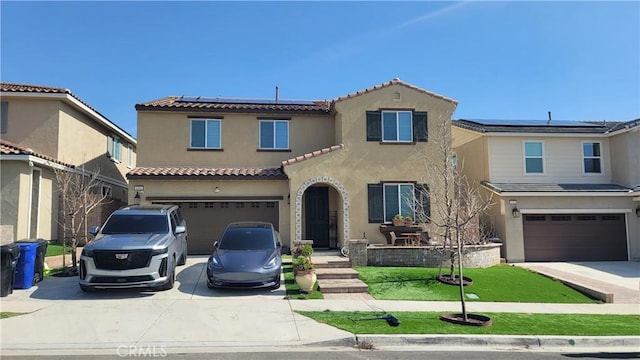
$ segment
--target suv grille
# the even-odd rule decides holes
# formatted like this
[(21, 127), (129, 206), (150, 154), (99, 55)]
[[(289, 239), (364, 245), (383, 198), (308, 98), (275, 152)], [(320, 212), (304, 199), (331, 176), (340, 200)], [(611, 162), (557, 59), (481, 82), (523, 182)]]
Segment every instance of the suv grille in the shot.
[(106, 270), (123, 270), (143, 268), (148, 267), (151, 257), (151, 250), (130, 250), (126, 251), (94, 251), (93, 256), (96, 268)]
[(129, 283), (137, 282), (154, 281), (153, 277), (148, 275), (142, 276), (134, 276), (124, 277), (102, 276), (96, 276), (92, 278), (91, 283)]

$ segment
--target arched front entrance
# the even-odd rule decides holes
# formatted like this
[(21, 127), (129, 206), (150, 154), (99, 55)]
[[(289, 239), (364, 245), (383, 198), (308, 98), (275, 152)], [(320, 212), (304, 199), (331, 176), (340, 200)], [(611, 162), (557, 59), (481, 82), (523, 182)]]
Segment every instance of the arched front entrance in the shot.
[[(314, 247), (319, 247), (336, 248), (342, 245), (345, 240), (349, 238), (350, 229), (349, 214), (349, 198), (346, 190), (342, 184), (334, 178), (321, 176), (312, 178), (304, 182), (296, 192), (295, 203), (295, 240), (303, 239), (303, 233), (306, 239), (314, 240)], [(333, 215), (335, 216), (337, 241), (334, 243), (329, 239), (324, 239), (321, 235), (318, 242), (307, 234), (317, 232), (324, 232), (324, 226), (328, 227), (329, 233)], [(338, 204), (330, 205), (329, 201), (331, 192), (338, 193), (337, 200)], [(342, 221), (338, 221), (340, 216)]]

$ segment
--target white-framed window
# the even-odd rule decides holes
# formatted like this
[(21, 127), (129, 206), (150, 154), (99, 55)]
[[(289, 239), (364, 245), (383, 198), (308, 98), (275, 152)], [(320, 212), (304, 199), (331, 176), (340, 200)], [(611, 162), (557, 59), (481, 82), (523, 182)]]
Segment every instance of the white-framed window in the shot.
[(585, 174), (602, 174), (602, 160), (601, 143), (597, 142), (583, 141), (582, 144), (583, 170)]
[(133, 157), (134, 153), (133, 146), (130, 144), (128, 144), (127, 149), (128, 147), (127, 165), (130, 168), (134, 167), (133, 166)]
[(525, 174), (544, 174), (544, 146), (543, 142), (539, 141), (526, 141), (523, 143), (524, 153), (524, 164)]
[(108, 136), (107, 139), (107, 149), (109, 157), (114, 161), (119, 162), (122, 160), (121, 155), (121, 151), (120, 140), (117, 138), (112, 136)]
[(259, 120), (259, 148), (262, 149), (281, 149), (279, 150), (289, 149), (289, 120)]
[(384, 218), (385, 222), (391, 222), (393, 217), (397, 214), (399, 214), (404, 217), (409, 216), (413, 219), (415, 219), (414, 208), (415, 197), (414, 184), (410, 183), (398, 183), (394, 184), (384, 184), (383, 188), (384, 208)]
[(221, 119), (191, 119), (190, 130), (190, 148), (213, 149), (221, 149)]
[(413, 126), (412, 111), (382, 111), (382, 142), (413, 142)]

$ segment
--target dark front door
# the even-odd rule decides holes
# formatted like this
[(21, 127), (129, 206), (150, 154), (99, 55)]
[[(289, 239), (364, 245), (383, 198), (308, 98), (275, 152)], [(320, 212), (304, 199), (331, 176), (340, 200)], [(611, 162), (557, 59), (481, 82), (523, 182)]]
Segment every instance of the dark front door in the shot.
[(307, 240), (313, 240), (313, 246), (316, 248), (329, 248), (329, 208), (328, 187), (309, 187), (305, 193), (305, 232)]

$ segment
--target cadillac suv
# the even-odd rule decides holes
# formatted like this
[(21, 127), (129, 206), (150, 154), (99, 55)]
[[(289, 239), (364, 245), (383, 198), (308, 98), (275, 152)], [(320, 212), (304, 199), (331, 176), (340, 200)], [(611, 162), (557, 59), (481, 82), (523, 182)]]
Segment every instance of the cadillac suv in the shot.
[(84, 292), (96, 289), (119, 288), (148, 288), (156, 290), (168, 290), (174, 286), (176, 265), (185, 265), (187, 254), (187, 234), (186, 223), (177, 205), (135, 205), (118, 209), (112, 213), (101, 228), (93, 227), (89, 231), (96, 238), (84, 246), (80, 260), (80, 287)]

